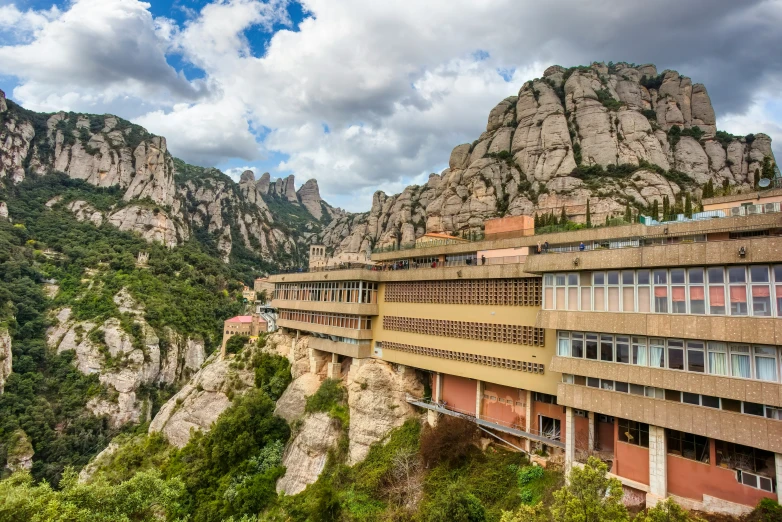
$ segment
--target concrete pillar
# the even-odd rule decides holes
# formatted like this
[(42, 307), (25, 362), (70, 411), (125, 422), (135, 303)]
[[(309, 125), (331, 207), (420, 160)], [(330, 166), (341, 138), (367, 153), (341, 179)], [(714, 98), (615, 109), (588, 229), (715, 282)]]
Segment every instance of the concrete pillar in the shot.
[(332, 352), (331, 357), (331, 361), (327, 367), (327, 377), (331, 379), (341, 379), (341, 365), (338, 359), (338, 354)]
[(575, 437), (576, 439), (575, 430), (575, 415), (572, 407), (566, 407), (566, 415), (564, 431), (565, 443), (565, 472), (568, 474), (575, 460)]
[(482, 380), (478, 380), (476, 390), (476, 405), (475, 403), (476, 418), (479, 419), (481, 418), (483, 413), (482, 410), (482, 400), (483, 396), (484, 384)]
[(647, 506), (654, 506), (658, 501), (663, 500), (667, 497), (667, 461), (665, 443), (665, 428), (651, 425), (649, 425), (649, 479), (650, 491), (647, 495)]
[(588, 452), (591, 452), (596, 449), (595, 446), (596, 441), (595, 436), (595, 416), (594, 412), (589, 411), (588, 414), (589, 429), (588, 436)]
[(438, 402), (442, 401), (442, 376), (439, 372), (435, 374), (434, 383), (434, 387), (432, 391), (432, 399), (434, 402)]
[[(530, 390), (526, 390), (525, 409), (525, 431), (528, 433), (532, 433), (532, 393)], [(527, 439), (525, 442), (526, 446), (526, 451), (529, 453), (532, 449), (532, 445), (531, 440)]]
[(782, 454), (777, 453), (775, 456), (776, 480), (777, 486), (778, 502), (782, 505), (782, 487), (779, 485), (782, 484)]

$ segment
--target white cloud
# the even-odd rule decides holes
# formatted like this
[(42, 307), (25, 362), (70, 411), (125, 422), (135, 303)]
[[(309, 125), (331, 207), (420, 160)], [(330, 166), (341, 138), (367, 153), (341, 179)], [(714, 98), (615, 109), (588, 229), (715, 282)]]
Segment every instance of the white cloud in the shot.
[[(722, 126), (769, 134), (782, 140), (782, 112), (763, 109), (779, 98), (771, 87), (782, 72), (779, 25), (782, 20), (782, 0), (690, 0), (661, 0), (655, 3), (558, 1), (399, 0), (392, 2), (357, 0), (304, 0), (304, 9), (311, 14), (296, 30), (278, 30), (260, 52), (247, 41), (247, 32), (288, 25), (287, 0), (214, 0), (180, 26), (168, 19), (151, 17), (147, 4), (134, 0), (74, 0), (66, 11), (30, 21), (32, 41), (0, 48), (0, 73), (17, 75), (21, 84), (13, 96), (33, 109), (88, 108), (114, 110), (167, 137), (171, 151), (188, 161), (206, 165), (250, 163), (274, 152), (288, 156), (272, 175), (294, 172), (300, 182), (315, 176), (327, 201), (354, 210), (367, 210), (375, 188), (398, 192), (406, 183), (425, 181), (429, 173), (445, 167), (452, 146), (478, 138), (492, 107), (550, 64), (573, 65), (599, 60), (654, 62), (660, 69), (675, 68), (708, 87), (717, 111)], [(205, 80), (190, 83), (165, 63), (172, 52), (205, 72)], [(771, 93), (763, 106), (755, 102), (760, 91)]]
[(13, 4), (7, 5), (0, 6), (0, 33), (11, 33), (14, 38), (23, 41), (28, 41), (33, 38), (52, 20), (57, 18), (61, 13), (55, 4), (48, 10), (33, 11), (35, 10), (21, 11)]

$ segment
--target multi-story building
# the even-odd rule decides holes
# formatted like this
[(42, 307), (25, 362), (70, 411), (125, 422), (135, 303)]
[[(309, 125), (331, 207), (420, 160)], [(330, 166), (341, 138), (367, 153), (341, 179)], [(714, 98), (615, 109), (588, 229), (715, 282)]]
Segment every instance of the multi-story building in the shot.
[(704, 200), (705, 211), (652, 226), (637, 224), (530, 236), (528, 219), (487, 222), (484, 240), (430, 245), (373, 254), (374, 267), (272, 276), (279, 326), (315, 336), (309, 344), (314, 354), (330, 355), (329, 374), (336, 377), (347, 359), (354, 364), (371, 357), (414, 368), (427, 375), (432, 395), (409, 400), (436, 413), (464, 416), (523, 450), (546, 448), (552, 453), (563, 453), (566, 467), (577, 465), (593, 454), (610, 463), (611, 471), (629, 491), (651, 504), (668, 496), (691, 508), (732, 513), (747, 511), (762, 498), (781, 498), (777, 485), (782, 476), (782, 254), (782, 217), (778, 200), (782, 190)]
[(223, 337), (221, 348), (221, 357), (227, 356), (225, 351), (227, 340), (236, 335), (241, 335), (252, 338), (256, 338), (262, 333), (267, 332), (268, 328), (268, 323), (264, 318), (257, 314), (252, 315), (236, 316), (225, 321), (224, 320)]

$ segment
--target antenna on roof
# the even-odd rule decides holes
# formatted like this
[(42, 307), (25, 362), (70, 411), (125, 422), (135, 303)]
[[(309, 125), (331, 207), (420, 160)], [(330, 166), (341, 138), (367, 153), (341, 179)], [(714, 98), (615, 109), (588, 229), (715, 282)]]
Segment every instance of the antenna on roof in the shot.
[(764, 178), (760, 180), (759, 179), (758, 185), (760, 188), (764, 188), (768, 187), (771, 183), (771, 179), (770, 181), (768, 178)]

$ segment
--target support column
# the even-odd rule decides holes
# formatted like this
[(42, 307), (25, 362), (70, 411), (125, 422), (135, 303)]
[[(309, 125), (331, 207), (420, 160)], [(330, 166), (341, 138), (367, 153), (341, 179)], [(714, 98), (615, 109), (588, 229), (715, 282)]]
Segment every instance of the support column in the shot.
[(647, 507), (653, 507), (659, 501), (664, 500), (667, 496), (667, 461), (665, 443), (665, 428), (651, 425), (649, 425), (649, 479), (650, 491), (647, 495)]
[(477, 380), (476, 393), (476, 404), (475, 402), (476, 419), (482, 418), (482, 400), (483, 396), (484, 384), (482, 380)]
[[(526, 390), (525, 409), (525, 431), (528, 433), (532, 433), (532, 421), (533, 423), (532, 414), (532, 393), (530, 390)], [(532, 449), (532, 444), (530, 439), (526, 439), (525, 443), (527, 452), (530, 453)]]
[(775, 456), (776, 480), (777, 486), (778, 502), (782, 505), (782, 488), (780, 488), (780, 484), (782, 484), (782, 454), (777, 453)]
[[(442, 380), (440, 372), (435, 373), (433, 381), (432, 400), (435, 404), (439, 403), (442, 399)], [(428, 409), (427, 414), (427, 423), (432, 427), (436, 426), (439, 414), (436, 412)]]
[(572, 407), (566, 407), (566, 415), (564, 431), (565, 439), (565, 472), (568, 474), (575, 461), (575, 415)]
[(331, 379), (341, 379), (341, 364), (339, 363), (338, 354), (332, 352), (331, 357), (331, 361), (327, 367), (327, 377)]
[(588, 413), (589, 430), (588, 435), (588, 452), (589, 454), (596, 449), (595, 446), (596, 441), (595, 434), (595, 416), (594, 412), (590, 411)]

